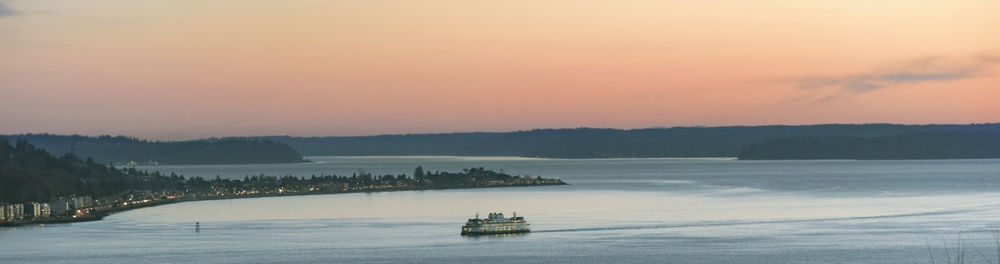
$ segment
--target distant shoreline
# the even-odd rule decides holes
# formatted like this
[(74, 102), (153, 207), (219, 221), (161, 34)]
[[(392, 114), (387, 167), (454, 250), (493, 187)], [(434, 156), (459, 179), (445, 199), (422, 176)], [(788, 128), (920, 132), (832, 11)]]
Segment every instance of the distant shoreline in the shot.
[(441, 190), (464, 189), (497, 188), (551, 186), (570, 185), (559, 180), (557, 183), (524, 184), (489, 186), (408, 186), (387, 188), (378, 190), (346, 190), (299, 192), (277, 193), (263, 193), (242, 195), (202, 196), (155, 200), (147, 203), (143, 203), (125, 207), (98, 208), (93, 210), (90, 214), (79, 217), (70, 218), (64, 217), (56, 218), (40, 219), (16, 222), (0, 222), (0, 228), (52, 224), (64, 224), (78, 222), (100, 221), (104, 218), (113, 214), (132, 210), (163, 205), (187, 202), (218, 200), (243, 199), (274, 197), (297, 196), (341, 194), (360, 193), (371, 193), (405, 191)]
[[(980, 124), (903, 125), (889, 124), (844, 124), (683, 127), (636, 129), (580, 128), (554, 129), (540, 129), (506, 132), (484, 132), (315, 137), (277, 136), (245, 137), (249, 139), (266, 140), (287, 144), (304, 156), (368, 156), (413, 155), (500, 156), (577, 159), (606, 158), (729, 157), (760, 157), (775, 152), (785, 152), (786, 148), (769, 148), (773, 145), (758, 145), (751, 152), (746, 149), (749, 145), (760, 144), (776, 140), (803, 138), (829, 139), (848, 138), (861, 139), (865, 145), (878, 144), (877, 150), (900, 149), (898, 153), (889, 152), (884, 155), (858, 155), (853, 157), (925, 158), (958, 157), (1000, 157), (1000, 151), (980, 150), (980, 146), (991, 146), (1000, 139), (1000, 123)], [(812, 150), (827, 151), (853, 144), (835, 144), (831, 146), (786, 152), (791, 156), (803, 157)], [(919, 140), (896, 140), (921, 135)], [(967, 142), (955, 146), (950, 142)], [(827, 155), (831, 157), (849, 157), (838, 155)]]
[(32, 134), (6, 135), (9, 140), (24, 139), (58, 156), (67, 153), (93, 158), (97, 163), (148, 165), (285, 164), (304, 162), (303, 157), (316, 156), (374, 157), (441, 155), (463, 157), (488, 157), (568, 159), (645, 158), (726, 158), (737, 157), (741, 160), (830, 159), (879, 160), (1000, 158), (1000, 123), (978, 124), (928, 124), (924, 125), (870, 124), (765, 125), (753, 126), (683, 127), (630, 129), (587, 128), (539, 129), (505, 132), (477, 132), (310, 137), (288, 136), (260, 136), (215, 138), (196, 140), (159, 142), (126, 137)]
[[(661, 159), (684, 160), (697, 160), (701, 159), (708, 160), (737, 160), (736, 156), (730, 157), (600, 157), (578, 158), (533, 157), (521, 156), (509, 156), (499, 155), (495, 156), (485, 155), (425, 155), (416, 154), (412, 155), (320, 155), (304, 156), (304, 158), (317, 158), (326, 157), (349, 158), (458, 158), (481, 159), (490, 159), (499, 160), (503, 159), (532, 160), (536, 159), (541, 160), (604, 160), (627, 159)], [(315, 163), (316, 161), (309, 160), (312, 161), (303, 163)]]

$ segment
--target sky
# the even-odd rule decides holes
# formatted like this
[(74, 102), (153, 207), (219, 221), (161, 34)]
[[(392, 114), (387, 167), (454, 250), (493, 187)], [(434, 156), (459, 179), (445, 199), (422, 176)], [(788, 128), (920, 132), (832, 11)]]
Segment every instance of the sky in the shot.
[(492, 1), (154, 0), (0, 0), (0, 134), (31, 133), (123, 135), (162, 140), (265, 135), (332, 136), (471, 131), (509, 131), (539, 128), (588, 127), (639, 128), (649, 127), (843, 123), (1000, 123), (1000, 0), (923, 1), (919, 0), (840, 1), (780, 0), (701, 1), (637, 0), (595, 1)]

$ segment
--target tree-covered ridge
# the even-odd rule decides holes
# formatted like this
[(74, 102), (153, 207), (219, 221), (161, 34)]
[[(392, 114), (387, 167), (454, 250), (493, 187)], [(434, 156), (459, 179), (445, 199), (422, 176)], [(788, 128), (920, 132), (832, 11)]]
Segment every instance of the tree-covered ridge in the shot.
[(114, 137), (110, 136), (90, 137), (75, 135), (70, 136), (41, 134), (25, 134), (8, 136), (12, 142), (19, 140), (25, 140), (39, 147), (57, 155), (72, 153), (81, 157), (92, 157), (97, 163), (110, 163), (123, 164), (133, 162), (140, 164), (240, 164), (265, 163), (289, 163), (302, 162), (303, 158), (299, 153), (289, 146), (283, 143), (266, 140), (242, 139), (211, 139), (190, 141), (168, 142), (149, 141), (121, 136)]
[(360, 155), (456, 155), (479, 156), (509, 156), (563, 158), (616, 158), (647, 157), (737, 157), (745, 145), (782, 138), (797, 137), (873, 137), (936, 131), (973, 132), (1000, 131), (1000, 124), (944, 125), (915, 125), (869, 124), (857, 125), (830, 124), (826, 125), (778, 126), (683, 127), (638, 129), (629, 130), (585, 128), (569, 129), (543, 129), (502, 133), (413, 134), (351, 137), (291, 137), (285, 136), (257, 137), (287, 143), (304, 155), (339, 155), (343, 156)]
[(84, 161), (72, 154), (66, 154), (59, 158), (54, 157), (45, 151), (37, 148), (23, 140), (18, 141), (15, 146), (11, 146), (7, 140), (0, 140), (0, 202), (48, 201), (52, 198), (74, 194), (81, 195), (104, 196), (117, 194), (135, 186), (149, 175), (137, 172), (130, 174), (96, 162), (91, 159)]
[(953, 131), (935, 131), (931, 132), (911, 133), (897, 135), (873, 137), (796, 137), (777, 139), (749, 145), (743, 148), (738, 159), (755, 160), (780, 159), (856, 159), (860, 160), (873, 159), (959, 159), (1000, 158), (1000, 131), (957, 132)]

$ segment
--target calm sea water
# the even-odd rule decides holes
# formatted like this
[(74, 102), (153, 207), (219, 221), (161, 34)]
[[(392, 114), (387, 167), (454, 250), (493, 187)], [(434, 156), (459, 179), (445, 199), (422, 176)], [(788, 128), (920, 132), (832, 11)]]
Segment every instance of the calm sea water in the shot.
[[(840, 161), (741, 161), (722, 159), (600, 159), (582, 160), (452, 157), (309, 157), (315, 163), (259, 165), (160, 166), (141, 169), (211, 177), (242, 178), (248, 174), (293, 175), (350, 174), (360, 169), (375, 173), (410, 174), (418, 164), (429, 170), (455, 171), (467, 167), (484, 167), (516, 174), (558, 177), (573, 185), (559, 186), (341, 194), (192, 202), (140, 209), (112, 215), (103, 221), (0, 229), (0, 263), (175, 263), (398, 262), (455, 263), (478, 262), (571, 263), (638, 262), (667, 263), (931, 263), (945, 263), (946, 248), (953, 259), (960, 244), (969, 263), (997, 262), (997, 247), (990, 231), (1000, 226), (1000, 160)], [(485, 214), (491, 211), (517, 212), (531, 223), (534, 231), (523, 236), (459, 237), (459, 227), (477, 212)], [(201, 222), (201, 232), (195, 232), (194, 222)]]

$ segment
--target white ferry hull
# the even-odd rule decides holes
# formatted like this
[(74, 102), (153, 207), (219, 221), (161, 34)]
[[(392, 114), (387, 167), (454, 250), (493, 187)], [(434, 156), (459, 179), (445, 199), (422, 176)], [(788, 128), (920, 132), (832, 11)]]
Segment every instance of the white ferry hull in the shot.
[(484, 219), (481, 219), (477, 217), (468, 221), (462, 228), (461, 235), (474, 235), (497, 234), (504, 234), (523, 233), (530, 232), (530, 224), (525, 221), (523, 217), (519, 217), (515, 216), (510, 218), (504, 218), (502, 213), (491, 213), (489, 217)]

